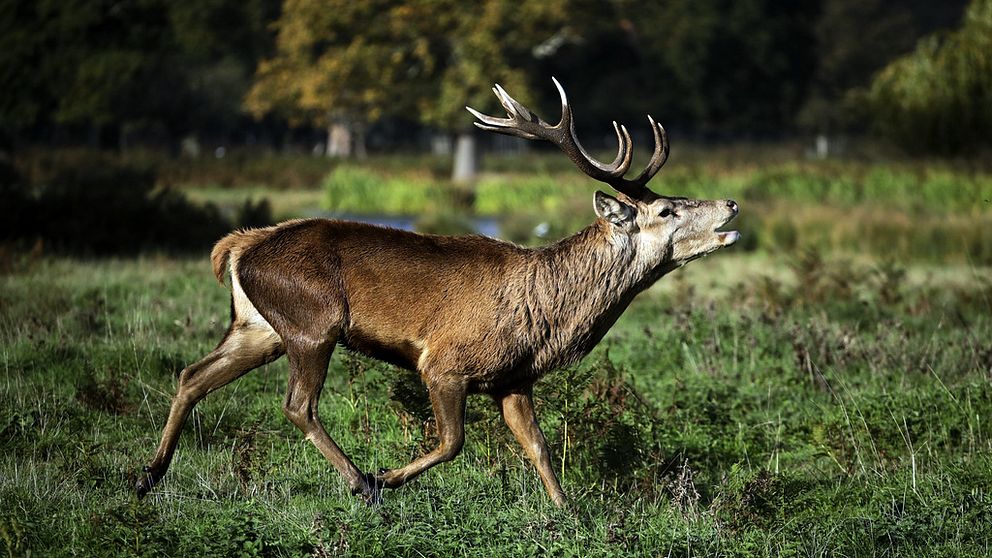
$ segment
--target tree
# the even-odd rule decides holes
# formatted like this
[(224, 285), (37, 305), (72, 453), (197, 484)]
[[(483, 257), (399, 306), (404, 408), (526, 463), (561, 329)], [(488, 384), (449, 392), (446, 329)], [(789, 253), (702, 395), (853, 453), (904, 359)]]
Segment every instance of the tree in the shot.
[[(328, 130), (327, 154), (346, 155), (351, 151), (350, 133), (387, 113), (417, 109), (427, 97), (425, 87), (435, 72), (435, 55), (429, 37), (419, 31), (430, 25), (431, 11), (417, 6), (426, 2), (395, 2), (379, 0), (364, 2), (345, 0), (318, 1), (310, 0), (286, 0), (277, 23), (276, 55), (259, 63), (254, 83), (245, 100), (245, 106), (257, 117), (274, 111), (288, 117), (292, 123), (325, 126)], [(358, 140), (358, 151), (362, 151), (363, 143)]]
[(816, 64), (810, 85), (810, 92), (798, 116), (799, 126), (816, 134), (825, 141), (817, 145), (829, 146), (828, 136), (846, 132), (864, 132), (865, 115), (859, 114), (861, 102), (858, 95), (850, 92), (865, 89), (875, 74), (890, 61), (911, 51), (920, 37), (937, 29), (955, 27), (964, 9), (963, 0), (947, 0), (940, 2), (913, 0), (886, 1), (880, 0), (823, 0), (822, 8), (814, 26)]
[(498, 106), (491, 91), (494, 81), (514, 92), (524, 104), (532, 102), (527, 76), (534, 50), (543, 42), (556, 34), (567, 19), (567, 2), (543, 1), (485, 0), (474, 9), (469, 3), (454, 1), (443, 11), (448, 15), (437, 29), (440, 33), (436, 44), (440, 49), (437, 55), (441, 62), (436, 101), (423, 114), (423, 121), (456, 133), (456, 145), (452, 179), (456, 182), (468, 182), (474, 178), (478, 167), (477, 148), (469, 119), (465, 118), (464, 106), (468, 105), (487, 111), (496, 111)]
[(229, 129), (244, 118), (240, 113), (241, 100), (257, 58), (267, 49), (266, 21), (274, 16), (278, 0), (100, 0), (77, 2), (13, 0), (0, 4), (0, 74), (6, 86), (0, 89), (0, 119), (11, 136), (39, 129), (86, 130), (91, 143), (125, 146), (129, 130), (153, 129), (172, 139), (194, 131)]
[(827, 135), (837, 133), (848, 125), (849, 115), (843, 103), (844, 97), (850, 89), (866, 85), (873, 74), (892, 58), (909, 50), (915, 39), (912, 17), (908, 9), (898, 4), (881, 0), (824, 0), (822, 11), (813, 28), (816, 45), (816, 68), (811, 80), (810, 91), (799, 117), (802, 126), (819, 134)]
[(674, 0), (664, 3), (644, 3), (639, 18), (631, 19), (641, 41), (641, 51), (648, 65), (669, 76), (670, 81), (656, 86), (666, 88), (681, 106), (693, 127), (705, 133), (720, 135), (777, 135), (790, 128), (797, 110), (805, 97), (813, 62), (813, 39), (810, 30), (816, 7), (815, 3), (780, 0)]
[(492, 81), (501, 81), (526, 99), (524, 66), (532, 48), (547, 36), (563, 16), (563, 2), (491, 0), (476, 4), (450, 0), (378, 0), (369, 2), (286, 0), (278, 23), (277, 54), (259, 65), (254, 85), (244, 103), (257, 116), (278, 110), (296, 122), (327, 126), (329, 154), (345, 154), (330, 141), (345, 128), (355, 130), (387, 114), (404, 115), (447, 130), (460, 130), (464, 139), (469, 121), (463, 107), (471, 103), (490, 109)]
[(874, 79), (865, 97), (870, 115), (878, 131), (911, 152), (950, 154), (970, 153), (992, 145), (992, 0), (973, 0), (966, 11), (963, 26), (954, 32), (936, 34), (922, 39), (914, 52), (889, 64)]

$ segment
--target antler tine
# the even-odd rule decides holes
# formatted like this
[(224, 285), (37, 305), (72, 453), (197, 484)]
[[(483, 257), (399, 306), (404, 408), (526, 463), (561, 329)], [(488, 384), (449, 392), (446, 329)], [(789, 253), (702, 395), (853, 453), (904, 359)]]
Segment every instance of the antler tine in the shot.
[(555, 128), (563, 129), (567, 129), (571, 130), (573, 125), (572, 120), (572, 112), (565, 92), (559, 81), (552, 75), (552, 80), (558, 91), (560, 96), (561, 108), (561, 119)]
[(563, 87), (556, 78), (552, 78), (561, 98), (561, 119), (554, 127), (540, 119), (537, 115), (514, 99), (497, 83), (492, 89), (509, 117), (505, 119), (485, 115), (470, 107), (465, 107), (479, 120), (474, 124), (481, 129), (528, 139), (544, 139), (558, 146), (582, 172), (595, 179), (608, 184), (615, 190), (637, 199), (650, 197), (655, 195), (644, 186), (663, 164), (668, 153), (667, 142), (664, 130), (649, 117), (656, 140), (655, 152), (647, 168), (634, 181), (622, 178), (632, 164), (633, 150), (632, 139), (626, 127), (614, 121), (613, 126), (618, 140), (618, 150), (615, 158), (609, 165), (596, 160), (587, 153), (577, 138), (572, 111)]
[(604, 164), (591, 157), (584, 149), (579, 141), (575, 132), (572, 110), (563, 87), (556, 78), (551, 77), (560, 95), (562, 117), (555, 128), (561, 130), (568, 130), (570, 143), (578, 152), (571, 151), (563, 145), (559, 145), (580, 169), (589, 174), (585, 169), (586, 165), (590, 164), (601, 172), (609, 173), (610, 177), (606, 179), (592, 176), (598, 180), (607, 182), (614, 177), (621, 178), (627, 172), (632, 161), (632, 141), (625, 127), (613, 120), (613, 124), (618, 141), (618, 152), (614, 160), (608, 164)]
[(644, 187), (664, 165), (667, 161), (670, 151), (670, 147), (668, 141), (667, 133), (663, 126), (655, 121), (651, 115), (647, 116), (654, 136), (655, 146), (652, 156), (644, 170), (634, 179), (630, 182)]
[(513, 127), (515, 120), (492, 117), (485, 115), (476, 110), (471, 107), (464, 107), (480, 121), (473, 124), (478, 128), (483, 130), (512, 135), (526, 139), (543, 139), (537, 135), (523, 131)]
[(514, 99), (497, 83), (493, 88), (494, 93), (495, 93), (503, 106), (507, 111), (509, 116), (514, 119), (522, 119), (528, 122), (542, 124), (546, 126), (548, 125), (542, 121), (533, 113), (529, 109), (522, 105)]

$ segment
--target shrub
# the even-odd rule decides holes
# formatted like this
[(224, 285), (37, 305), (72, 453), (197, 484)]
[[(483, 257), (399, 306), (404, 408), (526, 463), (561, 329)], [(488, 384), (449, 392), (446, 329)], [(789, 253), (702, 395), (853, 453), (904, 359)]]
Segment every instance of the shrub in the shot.
[(199, 207), (189, 203), (183, 195), (175, 191), (155, 188), (156, 175), (152, 168), (120, 163), (105, 157), (96, 157), (90, 156), (53, 160), (52, 166), (34, 174), (35, 184), (29, 188), (20, 188), (16, 203), (20, 206), (14, 218), (20, 222), (17, 228), (6, 232), (8, 237), (25, 241), (41, 239), (47, 248), (74, 254), (121, 254), (153, 249), (176, 251), (205, 250), (231, 227), (213, 206)]
[(5, 159), (0, 158), (0, 197), (4, 204), (4, 214), (0, 220), (0, 240), (13, 240), (25, 237), (24, 232), (35, 226), (30, 217), (36, 214), (35, 200), (31, 196), (27, 185), (14, 166)]
[(333, 170), (324, 180), (325, 208), (332, 211), (365, 214), (380, 213), (400, 215), (418, 214), (439, 206), (451, 206), (452, 197), (449, 187), (433, 179), (417, 176), (387, 177), (366, 168), (348, 165), (341, 165)]
[(222, 158), (217, 158), (209, 154), (193, 159), (184, 158), (178, 159), (151, 156), (156, 162), (159, 172), (159, 183), (166, 185), (198, 186), (251, 187), (262, 185), (279, 190), (318, 188), (326, 174), (339, 163), (337, 159), (306, 154), (278, 153), (245, 149), (232, 149)]
[(236, 217), (236, 222), (239, 227), (249, 228), (254, 227), (264, 227), (274, 223), (271, 204), (267, 198), (263, 198), (254, 203), (251, 199), (246, 199), (242, 206), (239, 207)]
[(482, 179), (477, 186), (476, 210), (483, 215), (501, 215), (516, 211), (549, 212), (557, 212), (563, 210), (570, 200), (576, 198), (584, 198), (591, 201), (593, 189), (603, 185), (589, 180), (580, 181), (565, 179), (550, 175), (540, 175), (526, 176), (513, 175), (488, 177)]
[(414, 226), (417, 231), (428, 234), (449, 235), (463, 235), (476, 233), (470, 216), (454, 211), (440, 211), (430, 210), (420, 215), (415, 222)]

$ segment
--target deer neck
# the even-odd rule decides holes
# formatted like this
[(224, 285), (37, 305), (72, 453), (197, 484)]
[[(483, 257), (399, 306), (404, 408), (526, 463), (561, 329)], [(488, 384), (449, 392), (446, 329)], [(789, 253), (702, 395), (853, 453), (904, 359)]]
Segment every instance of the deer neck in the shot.
[(617, 235), (605, 221), (598, 221), (573, 236), (538, 250), (526, 294), (525, 319), (534, 325), (540, 347), (534, 365), (543, 371), (578, 361), (594, 347), (627, 307), (635, 295), (653, 282), (647, 280), (652, 271), (639, 265), (635, 247), (627, 235)]

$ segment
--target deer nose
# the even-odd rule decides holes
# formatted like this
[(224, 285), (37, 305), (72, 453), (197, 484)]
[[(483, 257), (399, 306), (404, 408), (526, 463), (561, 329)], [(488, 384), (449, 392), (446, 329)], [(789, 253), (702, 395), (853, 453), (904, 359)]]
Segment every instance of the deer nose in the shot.
[(736, 215), (739, 211), (739, 207), (737, 203), (733, 200), (727, 200), (726, 203), (727, 207)]

